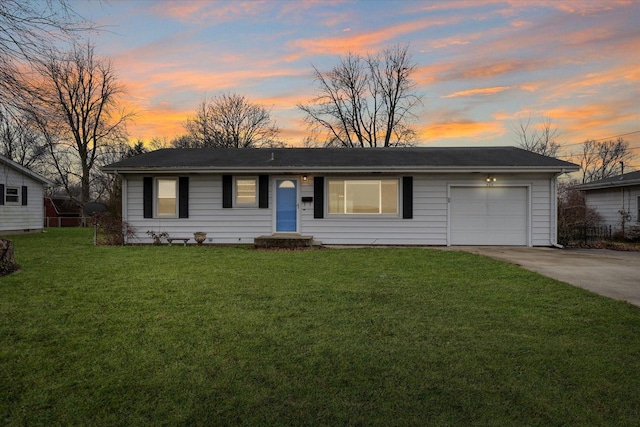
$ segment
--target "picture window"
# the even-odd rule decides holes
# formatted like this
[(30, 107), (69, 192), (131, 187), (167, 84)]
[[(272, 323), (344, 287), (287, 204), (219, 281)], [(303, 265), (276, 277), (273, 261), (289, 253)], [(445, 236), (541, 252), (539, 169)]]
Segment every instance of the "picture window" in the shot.
[(356, 180), (333, 179), (328, 181), (328, 214), (358, 215), (397, 215), (399, 211), (399, 193), (398, 189), (399, 185), (397, 179), (371, 180), (366, 179)]

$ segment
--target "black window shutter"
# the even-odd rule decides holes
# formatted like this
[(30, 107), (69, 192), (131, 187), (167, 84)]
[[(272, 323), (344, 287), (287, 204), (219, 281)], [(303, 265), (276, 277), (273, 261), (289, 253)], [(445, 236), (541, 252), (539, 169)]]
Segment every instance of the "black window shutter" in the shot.
[(5, 199), (5, 188), (4, 184), (0, 184), (0, 205), (4, 205)]
[(153, 177), (143, 177), (143, 218), (153, 218)]
[(28, 193), (27, 186), (22, 186), (21, 193), (22, 191), (21, 200), (21, 204), (24, 206), (26, 206), (28, 202)]
[(324, 218), (324, 177), (320, 177), (316, 176), (314, 179), (314, 218)]
[(179, 177), (178, 189), (179, 211), (179, 218), (189, 218), (189, 177)]
[(223, 204), (223, 208), (231, 208), (232, 206), (233, 195), (232, 180), (232, 175), (222, 175)]
[(403, 219), (413, 219), (413, 176), (404, 176), (403, 179), (403, 191), (402, 189), (403, 197), (403, 203), (402, 201), (403, 209)]
[(268, 208), (268, 193), (269, 175), (260, 175), (259, 178), (259, 208)]

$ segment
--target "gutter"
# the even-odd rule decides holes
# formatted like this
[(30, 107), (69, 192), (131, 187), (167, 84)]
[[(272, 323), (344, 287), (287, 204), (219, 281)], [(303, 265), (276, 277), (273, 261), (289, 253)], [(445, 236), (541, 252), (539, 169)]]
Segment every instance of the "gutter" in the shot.
[[(546, 168), (536, 167), (495, 167), (487, 166), (475, 167), (471, 166), (451, 167), (427, 167), (423, 168), (390, 166), (378, 167), (356, 167), (350, 166), (330, 167), (320, 167), (316, 166), (312, 167), (297, 166), (271, 167), (222, 167), (218, 168), (178, 167), (160, 167), (122, 168), (118, 169), (102, 168), (105, 173), (121, 173), (137, 174), (160, 173), (182, 173), (205, 174), (245, 173), (298, 174), (339, 173), (515, 173), (550, 173), (563, 174), (567, 172), (566, 168), (559, 169), (555, 167)], [(570, 172), (579, 170), (571, 168)]]
[(613, 188), (620, 187), (626, 187), (636, 185), (640, 185), (640, 180), (636, 179), (622, 182), (615, 182), (615, 181), (599, 184), (582, 184), (572, 188), (582, 191)]

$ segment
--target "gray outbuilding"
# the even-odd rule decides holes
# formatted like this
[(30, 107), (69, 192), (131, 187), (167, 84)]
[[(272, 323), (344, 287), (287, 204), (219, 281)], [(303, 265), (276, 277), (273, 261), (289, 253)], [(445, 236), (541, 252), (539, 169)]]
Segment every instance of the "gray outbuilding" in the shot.
[(0, 155), (0, 235), (41, 232), (44, 224), (44, 188), (53, 184), (49, 180), (13, 161), (4, 156)]

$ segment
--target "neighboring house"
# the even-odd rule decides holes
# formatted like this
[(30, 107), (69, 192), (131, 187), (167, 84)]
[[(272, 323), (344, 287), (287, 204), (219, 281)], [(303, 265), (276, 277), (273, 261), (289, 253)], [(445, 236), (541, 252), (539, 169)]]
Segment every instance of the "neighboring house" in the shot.
[(496, 245), (551, 246), (556, 244), (556, 178), (561, 174), (578, 170), (577, 165), (512, 147), (436, 148), (322, 149), (164, 149), (140, 155), (106, 166), (102, 170), (122, 177), (123, 219), (136, 230), (136, 238), (129, 242), (152, 243), (146, 232), (167, 233), (173, 237), (193, 236), (196, 231), (207, 232), (207, 243), (253, 243), (254, 238), (275, 233), (296, 233), (309, 236), (324, 244), (393, 245)]
[(77, 227), (83, 224), (82, 211), (73, 200), (68, 197), (48, 197), (44, 199), (46, 216), (45, 221), (45, 226), (50, 227)]
[(0, 235), (16, 234), (42, 231), (44, 222), (43, 196), (45, 187), (52, 185), (50, 181), (4, 156), (0, 155)]
[(620, 231), (622, 227), (622, 212), (625, 212), (625, 225), (634, 226), (640, 226), (640, 171), (636, 171), (576, 186), (575, 188), (584, 192), (586, 197), (586, 204), (597, 211), (602, 217), (605, 224), (611, 226), (614, 231)]

